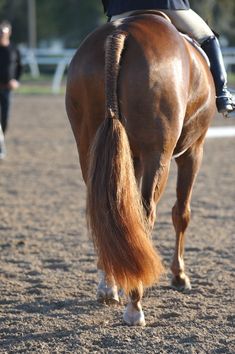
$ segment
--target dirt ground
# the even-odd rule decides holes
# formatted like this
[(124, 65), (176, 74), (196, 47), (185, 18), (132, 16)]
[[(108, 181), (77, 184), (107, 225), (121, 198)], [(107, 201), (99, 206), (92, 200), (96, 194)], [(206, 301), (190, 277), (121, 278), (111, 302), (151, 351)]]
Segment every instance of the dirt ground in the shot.
[[(187, 272), (191, 279), (192, 291), (188, 294), (178, 293), (170, 288), (170, 272), (164, 277), (159, 285), (147, 291), (143, 303), (147, 324), (145, 328), (127, 327), (122, 322), (123, 306), (109, 307), (95, 302), (97, 281), (94, 250), (86, 232), (85, 207), (85, 189), (81, 175), (73, 136), (65, 114), (63, 97), (29, 96), (14, 96), (11, 123), (7, 139), (7, 157), (0, 165), (0, 353), (183, 353), (235, 353), (234, 311), (235, 305), (234, 293), (235, 283), (234, 275), (235, 215), (235, 138), (207, 139), (203, 164), (195, 186), (192, 207), (192, 220), (187, 234), (186, 257)], [(165, 265), (169, 269), (175, 240), (171, 219), (171, 208), (175, 200), (175, 165), (173, 161), (167, 189), (158, 209), (158, 221), (154, 231), (154, 242), (159, 249)], [(234, 121), (227, 122), (217, 118), (214, 125), (234, 125)]]

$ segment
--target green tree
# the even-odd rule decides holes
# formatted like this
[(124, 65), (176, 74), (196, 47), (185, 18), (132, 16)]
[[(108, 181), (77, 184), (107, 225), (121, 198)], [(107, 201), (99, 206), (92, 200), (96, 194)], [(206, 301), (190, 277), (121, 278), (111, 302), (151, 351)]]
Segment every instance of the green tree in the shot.
[[(86, 35), (102, 22), (102, 9), (99, 1), (90, 1), (84, 0), (80, 1), (76, 0), (41, 0), (37, 2), (38, 26), (38, 39), (53, 38), (59, 38), (65, 42), (67, 46), (76, 47)], [(47, 21), (45, 24), (45, 17)]]

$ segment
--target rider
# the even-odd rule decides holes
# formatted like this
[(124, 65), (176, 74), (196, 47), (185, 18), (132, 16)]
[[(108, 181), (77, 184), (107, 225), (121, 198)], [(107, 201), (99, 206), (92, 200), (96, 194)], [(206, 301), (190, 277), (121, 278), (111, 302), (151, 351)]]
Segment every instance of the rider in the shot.
[(166, 14), (177, 28), (180, 31), (187, 34), (198, 42), (209, 58), (211, 72), (214, 80), (216, 92), (216, 105), (219, 112), (224, 114), (228, 117), (235, 117), (235, 102), (233, 97), (227, 88), (227, 76), (219, 43), (213, 32), (200, 16), (195, 13), (190, 7), (189, 0), (134, 0), (102, 0), (105, 12), (111, 21), (128, 16), (134, 11), (139, 10), (155, 9), (160, 10)]

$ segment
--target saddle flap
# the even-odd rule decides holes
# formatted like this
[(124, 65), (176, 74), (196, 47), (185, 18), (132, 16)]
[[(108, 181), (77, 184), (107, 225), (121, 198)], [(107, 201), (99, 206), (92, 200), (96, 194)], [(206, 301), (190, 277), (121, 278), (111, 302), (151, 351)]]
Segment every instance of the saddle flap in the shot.
[(199, 43), (186, 34), (180, 32), (181, 36), (186, 40), (195, 48), (196, 48), (199, 53), (200, 53), (207, 63), (210, 68), (210, 62), (208, 57), (205, 52), (201, 47)]

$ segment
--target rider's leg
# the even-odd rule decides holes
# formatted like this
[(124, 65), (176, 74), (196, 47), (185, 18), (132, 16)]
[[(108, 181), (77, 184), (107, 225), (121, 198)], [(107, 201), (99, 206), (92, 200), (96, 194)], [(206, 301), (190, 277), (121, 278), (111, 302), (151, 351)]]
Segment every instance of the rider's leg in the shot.
[(217, 39), (209, 27), (202, 18), (191, 9), (189, 10), (163, 10), (164, 13), (166, 13), (178, 30), (186, 33), (193, 38), (198, 41), (198, 42), (206, 53), (209, 59), (211, 66), (211, 72), (215, 83), (216, 93), (216, 103), (218, 111), (222, 113), (231, 112), (235, 110), (235, 105), (232, 96), (227, 88), (227, 76), (219, 43)]
[(212, 36), (214, 36), (213, 32), (203, 19), (196, 13), (192, 10), (188, 10), (160, 10), (163, 12), (170, 18), (172, 22), (178, 30), (189, 35), (191, 37), (198, 41), (199, 44), (201, 44), (208, 38)]
[(235, 104), (231, 95), (227, 88), (227, 74), (225, 68), (223, 59), (220, 47), (219, 42), (214, 35), (203, 42), (201, 46), (207, 55), (209, 59), (210, 63), (210, 68), (215, 82), (216, 96), (216, 103), (218, 111), (222, 113), (233, 111), (235, 107)]

